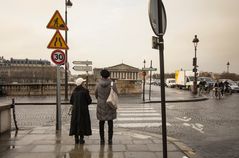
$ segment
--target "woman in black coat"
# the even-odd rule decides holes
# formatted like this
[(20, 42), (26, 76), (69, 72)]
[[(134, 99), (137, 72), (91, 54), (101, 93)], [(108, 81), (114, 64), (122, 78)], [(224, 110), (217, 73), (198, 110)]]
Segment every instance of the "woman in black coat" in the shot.
[[(83, 144), (85, 143), (84, 138), (84, 136), (87, 136), (92, 135), (91, 124), (90, 116), (89, 112), (88, 105), (92, 103), (92, 100), (89, 94), (89, 91), (83, 86), (85, 81), (84, 79), (80, 78), (79, 77), (76, 81), (76, 83), (77, 87), (74, 90), (71, 96), (70, 100), (70, 104), (72, 104), (72, 112), (71, 119), (70, 132), (69, 134), (70, 136), (75, 135), (75, 143), (78, 144), (78, 143)], [(79, 138), (80, 135), (80, 140)]]

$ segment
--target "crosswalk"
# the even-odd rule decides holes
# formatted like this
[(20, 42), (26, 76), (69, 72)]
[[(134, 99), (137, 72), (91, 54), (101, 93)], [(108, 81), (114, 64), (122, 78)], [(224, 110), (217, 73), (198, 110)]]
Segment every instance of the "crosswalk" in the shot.
[[(131, 128), (135, 128), (140, 127), (138, 128), (151, 127), (159, 127), (162, 125), (161, 121), (161, 117), (160, 112), (155, 110), (152, 106), (143, 104), (132, 104), (128, 105), (124, 104), (125, 105), (120, 105), (120, 106), (117, 112), (117, 119), (116, 119), (114, 124), (116, 127)], [(171, 126), (169, 125), (171, 124), (167, 123), (168, 126)]]

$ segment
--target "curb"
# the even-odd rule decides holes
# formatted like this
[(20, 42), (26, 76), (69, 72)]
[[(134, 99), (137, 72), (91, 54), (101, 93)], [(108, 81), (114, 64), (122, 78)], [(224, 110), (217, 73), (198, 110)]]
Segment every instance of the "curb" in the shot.
[[(209, 99), (209, 98), (204, 97), (202, 98), (189, 99), (177, 100), (168, 100), (164, 101), (167, 103), (171, 103), (186, 102), (194, 102), (205, 101)], [(141, 102), (144, 103), (161, 103), (161, 101), (147, 101), (145, 102)]]

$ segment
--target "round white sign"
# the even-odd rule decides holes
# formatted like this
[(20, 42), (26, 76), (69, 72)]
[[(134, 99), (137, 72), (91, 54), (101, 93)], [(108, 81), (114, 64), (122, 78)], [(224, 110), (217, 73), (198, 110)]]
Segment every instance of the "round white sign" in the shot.
[(63, 51), (59, 50), (54, 50), (51, 55), (51, 58), (54, 63), (58, 65), (61, 65), (65, 63), (65, 58), (66, 60), (65, 53)]

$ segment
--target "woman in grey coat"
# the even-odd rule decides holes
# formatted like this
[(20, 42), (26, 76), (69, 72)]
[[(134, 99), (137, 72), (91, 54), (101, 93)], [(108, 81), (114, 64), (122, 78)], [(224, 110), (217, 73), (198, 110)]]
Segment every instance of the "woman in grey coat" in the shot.
[[(108, 123), (108, 143), (111, 144), (112, 144), (113, 131), (113, 120), (116, 119), (116, 109), (111, 108), (109, 105), (107, 105), (106, 101), (110, 93), (111, 86), (111, 82), (113, 82), (110, 78), (109, 80), (110, 73), (108, 70), (104, 69), (101, 72), (101, 74), (102, 78), (101, 78), (96, 86), (95, 95), (95, 96), (97, 100), (97, 118), (99, 121), (99, 129), (100, 137), (101, 141), (99, 142), (103, 145), (105, 143), (104, 136), (104, 125), (106, 120)], [(115, 83), (113, 83), (113, 87), (114, 91), (118, 94), (118, 92)]]

